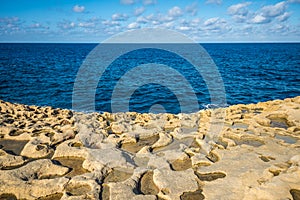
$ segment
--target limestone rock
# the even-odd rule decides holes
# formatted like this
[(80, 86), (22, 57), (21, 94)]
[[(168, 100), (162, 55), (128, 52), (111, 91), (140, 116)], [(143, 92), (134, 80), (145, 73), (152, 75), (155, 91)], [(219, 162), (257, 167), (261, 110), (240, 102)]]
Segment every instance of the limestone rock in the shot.
[(198, 188), (197, 177), (192, 169), (189, 169), (185, 171), (174, 171), (166, 169), (155, 169), (154, 172), (153, 179), (155, 184), (156, 184), (160, 191), (158, 195), (159, 196), (166, 199), (175, 200), (179, 200), (181, 195), (185, 192), (196, 191)]
[(0, 101), (0, 198), (35, 199), (106, 199), (200, 199), (247, 199), (251, 200), (268, 199), (297, 199), (300, 192), (300, 158), (299, 154), (300, 142), (300, 96), (283, 100), (278, 100), (245, 105), (241, 104), (219, 109), (208, 109), (189, 114), (143, 114), (131, 112), (125, 113), (83, 113), (48, 107), (29, 106)]
[(4, 150), (0, 149), (0, 169), (10, 168), (12, 167), (19, 166), (25, 163), (25, 159), (21, 156), (17, 156), (6, 153)]

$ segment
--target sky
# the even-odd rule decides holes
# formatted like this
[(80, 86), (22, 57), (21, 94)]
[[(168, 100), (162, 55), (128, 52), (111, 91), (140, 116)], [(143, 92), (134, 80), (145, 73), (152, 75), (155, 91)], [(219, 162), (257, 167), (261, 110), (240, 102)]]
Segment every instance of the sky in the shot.
[(300, 42), (300, 0), (287, 0), (283, 1), (273, 0), (180, 0), (67, 0), (1, 0), (0, 13), (0, 42), (94, 42), (98, 43), (116, 34), (126, 31), (148, 27), (174, 30), (184, 34), (197, 42)]

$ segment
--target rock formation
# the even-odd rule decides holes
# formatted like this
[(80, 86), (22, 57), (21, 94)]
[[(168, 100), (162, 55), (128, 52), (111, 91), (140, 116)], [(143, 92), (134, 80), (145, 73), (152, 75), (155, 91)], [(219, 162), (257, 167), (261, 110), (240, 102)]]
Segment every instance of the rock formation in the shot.
[(300, 199), (300, 97), (246, 105), (235, 105), (225, 108), (209, 109), (190, 114), (142, 114), (133, 112), (123, 113), (81, 113), (68, 110), (16, 104), (0, 101), (0, 199), (102, 199), (106, 200), (133, 199), (197, 200), (202, 199), (258, 200), (265, 199)]

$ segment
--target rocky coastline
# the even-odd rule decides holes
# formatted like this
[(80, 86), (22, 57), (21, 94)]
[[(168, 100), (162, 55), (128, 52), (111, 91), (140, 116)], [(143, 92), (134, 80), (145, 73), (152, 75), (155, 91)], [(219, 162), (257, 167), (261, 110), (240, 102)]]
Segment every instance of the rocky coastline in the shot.
[(300, 200), (300, 96), (297, 97), (245, 105), (241, 104), (224, 108), (201, 110), (197, 113), (185, 114), (143, 114), (131, 112), (125, 113), (82, 113), (63, 109), (15, 104), (0, 100), (0, 199), (90, 199), (117, 200), (124, 199), (157, 200), (225, 199), (236, 200), (287, 199)]

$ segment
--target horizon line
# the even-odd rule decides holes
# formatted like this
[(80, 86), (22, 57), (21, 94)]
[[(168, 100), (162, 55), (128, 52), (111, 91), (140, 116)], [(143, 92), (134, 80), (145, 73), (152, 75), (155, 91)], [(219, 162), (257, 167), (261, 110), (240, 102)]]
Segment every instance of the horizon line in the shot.
[[(92, 42), (84, 41), (77, 41), (79, 42), (73, 41), (0, 41), (0, 44), (9, 44), (13, 43), (20, 44), (35, 44), (33, 43), (40, 44), (79, 44), (99, 44), (103, 42), (90, 41)], [(223, 44), (226, 43), (248, 43), (300, 43), (300, 41), (198, 41), (194, 43), (198, 43), (202, 44), (217, 43)], [(126, 43), (127, 42), (123, 43), (126, 44)], [(147, 43), (146, 41), (145, 43)], [(108, 44), (107, 42), (106, 44)], [(113, 44), (112, 42), (111, 44)], [(130, 44), (129, 42), (128, 44)], [(174, 44), (176, 44), (175, 42)]]

